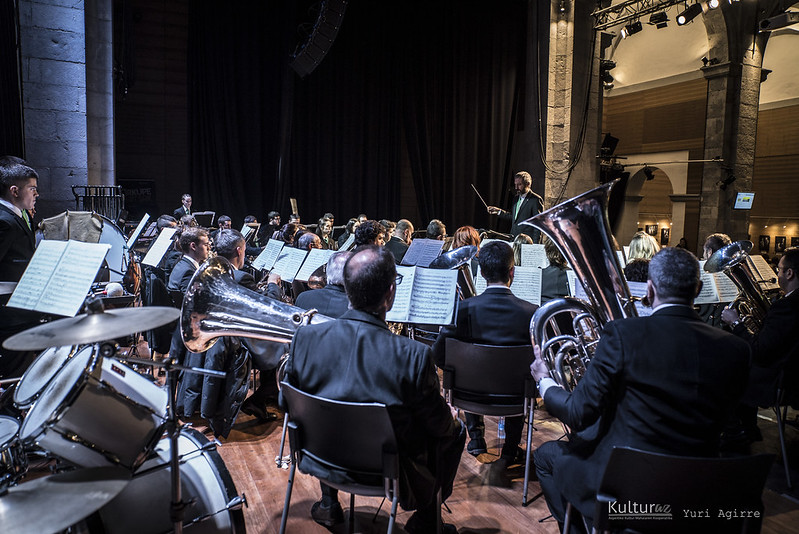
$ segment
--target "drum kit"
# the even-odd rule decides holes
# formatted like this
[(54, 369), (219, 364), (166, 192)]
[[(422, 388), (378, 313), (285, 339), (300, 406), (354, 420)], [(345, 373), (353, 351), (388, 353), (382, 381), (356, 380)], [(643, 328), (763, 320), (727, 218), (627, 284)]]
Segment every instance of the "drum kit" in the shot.
[[(225, 377), (224, 373), (119, 355), (116, 346), (106, 341), (167, 324), (179, 318), (180, 310), (166, 307), (144, 307), (103, 310), (99, 300), (88, 305), (89, 313), (40, 325), (7, 339), (3, 346), (12, 351), (42, 351), (20, 379), (0, 381), (0, 385), (16, 382), (13, 394), (14, 406), (24, 414), (22, 420), (0, 415), (0, 518), (4, 532), (25, 533), (69, 532), (156, 533), (166, 532), (239, 533), (245, 531), (242, 507), (246, 505), (244, 494), (239, 495), (216, 447), (219, 443), (190, 428), (180, 426), (171, 401), (176, 395), (178, 370)], [(27, 480), (28, 458), (34, 454), (57, 460), (53, 475)], [(140, 364), (167, 368), (166, 389), (130, 366)]]

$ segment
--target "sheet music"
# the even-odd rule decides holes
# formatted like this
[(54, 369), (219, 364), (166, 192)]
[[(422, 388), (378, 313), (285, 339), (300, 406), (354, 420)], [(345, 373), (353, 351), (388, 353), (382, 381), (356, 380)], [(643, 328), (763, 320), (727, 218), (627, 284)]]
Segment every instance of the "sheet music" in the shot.
[(355, 234), (353, 233), (348, 236), (348, 237), (343, 244), (339, 249), (339, 250), (344, 251), (348, 251), (353, 247), (355, 239)]
[(321, 266), (326, 264), (330, 257), (336, 252), (332, 250), (316, 249), (311, 249), (308, 254), (302, 266), (295, 276), (295, 280), (303, 281), (304, 282), (309, 280), (309, 278), (314, 271)]
[(402, 265), (418, 266), (423, 267), (428, 267), (433, 260), (439, 256), (444, 245), (444, 241), (431, 239), (416, 239), (412, 241), (402, 261)]
[(516, 266), (514, 272), (514, 278), (510, 288), (512, 293), (516, 296), (521, 299), (537, 305), (541, 304), (542, 271), (540, 267), (536, 266), (532, 267), (520, 266)]
[(716, 286), (719, 302), (725, 303), (734, 301), (737, 297), (739, 293), (738, 287), (735, 284), (727, 275), (722, 272), (717, 273), (713, 273), (714, 282)]
[(102, 262), (111, 246), (107, 244), (44, 240), (40, 244), (9, 302), (8, 306), (65, 316), (75, 316), (83, 304)]
[(481, 247), (493, 241), (502, 241), (506, 243), (508, 243), (507, 241), (499, 240), (501, 239), (491, 238), (487, 238), (482, 240), (481, 239), (480, 246)]
[(134, 231), (131, 235), (126, 244), (126, 248), (131, 249), (135, 243), (150, 218), (150, 215), (146, 213), (139, 223)]
[(142, 261), (143, 264), (153, 266), (158, 266), (164, 255), (171, 245), (174, 234), (177, 232), (177, 228), (164, 228), (158, 236), (155, 242), (147, 253)]
[[(647, 286), (647, 282), (632, 282), (628, 281), (627, 283), (632, 296), (642, 298), (646, 296)], [(645, 307), (640, 300), (636, 300), (634, 304), (639, 317), (643, 317), (651, 315), (653, 310), (651, 307)]]
[(152, 222), (147, 226), (146, 230), (142, 233), (142, 237), (148, 238), (152, 238), (156, 236), (157, 232), (157, 222)]
[(412, 290), (410, 307), (408, 313), (408, 320), (415, 323), (424, 324), (447, 325), (452, 324), (456, 291), (458, 270), (450, 270), (417, 268)]
[(292, 282), (300, 268), (307, 255), (307, 251), (290, 247), (283, 247), (270, 272), (280, 275), (281, 279), (287, 282)]
[(391, 322), (407, 322), (408, 311), (410, 308), (411, 297), (416, 270), (415, 267), (410, 266), (396, 265), (397, 273), (403, 276), (402, 282), (396, 286), (394, 302), (391, 309), (387, 312), (386, 321)]
[(254, 231), (252, 227), (245, 223), (242, 228), (240, 232), (244, 238), (246, 240), (249, 235)]
[(766, 291), (779, 289), (779, 285), (776, 281), (772, 282), (771, 280), (776, 280), (777, 276), (770, 264), (759, 254), (749, 255), (750, 264), (755, 275), (760, 277), (761, 280), (770, 282), (759, 284), (761, 289)]
[(700, 272), (700, 279), (703, 285), (699, 295), (694, 299), (694, 304), (704, 304), (719, 303), (720, 300), (713, 273), (709, 273), (701, 269)]
[(271, 270), (281, 251), (284, 245), (284, 242), (274, 239), (270, 239), (267, 244), (257, 258), (253, 261), (252, 266), (258, 270)]
[(576, 296), (577, 288), (578, 285), (582, 289), (581, 284), (578, 284), (576, 280), (576, 274), (572, 269), (566, 270), (570, 297), (571, 296)]
[(549, 261), (546, 256), (545, 248), (543, 244), (525, 244), (527, 243), (521, 245), (521, 266), (530, 267), (538, 267), (543, 269), (549, 265)]
[(619, 250), (620, 251), (616, 251), (616, 253), (619, 263), (622, 268), (623, 269), (626, 264), (626, 262), (625, 257), (623, 252)]
[[(630, 255), (629, 249), (630, 249), (629, 245), (625, 245), (621, 248), (623, 248), (624, 256), (625, 258), (629, 258), (629, 253)], [(622, 266), (624, 266), (627, 262), (626, 260), (622, 262)]]

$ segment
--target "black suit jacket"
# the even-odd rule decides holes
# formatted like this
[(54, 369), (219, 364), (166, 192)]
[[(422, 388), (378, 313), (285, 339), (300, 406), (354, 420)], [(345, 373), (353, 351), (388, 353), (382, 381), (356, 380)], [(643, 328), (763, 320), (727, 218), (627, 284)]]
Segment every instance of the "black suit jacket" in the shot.
[(434, 475), (427, 464), (431, 450), (452, 448), (452, 444), (461, 441), (454, 464), (456, 469), (462, 450), (464, 436), (440, 393), (439, 382), (428, 347), (408, 338), (392, 334), (383, 321), (373, 315), (357, 310), (349, 310), (339, 320), (301, 327), (294, 336), (286, 373), (286, 380), (303, 391), (330, 399), (354, 402), (379, 402), (387, 405), (398, 442), (402, 475), (401, 501), (406, 509), (414, 506), (411, 497), (422, 503), (430, 503), (434, 494)]
[(542, 204), (539, 198), (530, 191), (526, 196), (515, 218), (513, 216), (513, 211), (517, 201), (517, 197), (514, 197), (507, 211), (500, 212), (499, 216), (501, 220), (507, 221), (511, 222), (510, 234), (516, 236), (523, 233), (531, 237), (534, 243), (538, 243), (540, 231), (531, 226), (520, 223), (542, 212)]
[(4, 205), (0, 204), (0, 281), (7, 281), (18, 282), (26, 268), (35, 251), (35, 235), (22, 218), (18, 216)]
[(181, 206), (173, 211), (173, 216), (178, 222), (185, 215), (187, 215), (184, 206), (181, 205)]
[(184, 256), (177, 263), (172, 270), (170, 274), (167, 289), (171, 292), (179, 291), (181, 294), (185, 294), (191, 279), (197, 269), (194, 264), (189, 259)]
[(576, 432), (586, 429), (600, 418), (598, 439), (585, 448), (570, 442), (570, 453), (559, 458), (553, 467), (555, 480), (561, 493), (587, 517), (594, 517), (594, 501), (600, 478), (614, 445), (628, 446), (650, 451), (687, 456), (712, 456), (718, 453), (719, 436), (728, 417), (740, 398), (746, 383), (750, 358), (749, 345), (732, 335), (704, 323), (691, 307), (673, 306), (660, 309), (649, 317), (623, 319), (608, 323), (603, 330), (598, 348), (583, 378), (571, 394), (558, 387), (547, 388), (544, 398), (547, 410)]
[(349, 301), (342, 285), (327, 284), (324, 288), (313, 290), (303, 291), (296, 299), (295, 305), (306, 310), (312, 309), (317, 309), (319, 313), (334, 318), (341, 317), (349, 308)]
[(443, 327), (432, 349), (436, 365), (443, 368), (445, 361), (445, 351), (446, 339), (450, 337), (467, 342), (483, 344), (508, 346), (517, 345), (530, 345), (529, 324), (537, 306), (521, 299), (512, 294), (510, 289), (502, 287), (489, 287), (481, 294), (460, 302), (454, 325)]
[(780, 370), (785, 369), (784, 383), (788, 386), (788, 391), (791, 396), (790, 402), (799, 403), (799, 289), (787, 296), (774, 302), (768, 312), (761, 328), (757, 333), (752, 333), (742, 323), (735, 327), (732, 332), (749, 343), (753, 353), (753, 366), (749, 385), (744, 400), (747, 404), (769, 406), (773, 403), (777, 378)]
[(394, 257), (397, 264), (401, 263), (402, 260), (409, 247), (405, 242), (396, 236), (392, 236), (390, 240), (385, 244), (385, 248), (391, 252)]

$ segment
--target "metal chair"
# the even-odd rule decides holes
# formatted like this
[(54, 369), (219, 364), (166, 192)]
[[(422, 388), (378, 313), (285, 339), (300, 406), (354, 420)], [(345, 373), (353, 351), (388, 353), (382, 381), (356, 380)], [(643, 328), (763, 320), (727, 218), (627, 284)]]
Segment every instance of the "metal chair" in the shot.
[[(614, 447), (603, 475), (597, 495), (593, 523), (593, 532), (607, 532), (627, 529), (643, 532), (729, 532), (756, 533), (760, 531), (763, 513), (762, 493), (774, 456), (766, 454), (745, 457), (725, 458), (685, 457), (650, 452), (627, 447)], [(571, 508), (569, 503), (563, 532), (568, 532)]]
[(788, 407), (792, 403), (790, 392), (786, 390), (784, 376), (784, 370), (781, 369), (777, 382), (775, 402), (772, 408), (776, 415), (783, 465), (787, 486), (789, 490), (793, 488), (784, 434), (785, 432), (786, 420)]
[(280, 528), (281, 534), (285, 532), (294, 478), (297, 467), (304, 473), (312, 475), (331, 487), (351, 494), (349, 516), (349, 532), (354, 532), (354, 505), (355, 495), (382, 496), (392, 501), (387, 532), (392, 533), (395, 522), (399, 495), (399, 460), (393, 427), (386, 406), (378, 403), (356, 403), (331, 400), (305, 393), (283, 381), (281, 391), (288, 421), (287, 426), (292, 459)]
[(530, 371), (530, 366), (534, 358), (532, 346), (498, 346), (474, 344), (447, 337), (445, 348), (445, 364), (443, 372), (443, 389), (448, 402), (454, 407), (479, 415), (498, 416), (525, 416), (527, 421), (526, 457), (523, 496), (523, 507), (528, 504), (527, 498), (532, 448), (533, 417), (536, 393), (535, 383)]

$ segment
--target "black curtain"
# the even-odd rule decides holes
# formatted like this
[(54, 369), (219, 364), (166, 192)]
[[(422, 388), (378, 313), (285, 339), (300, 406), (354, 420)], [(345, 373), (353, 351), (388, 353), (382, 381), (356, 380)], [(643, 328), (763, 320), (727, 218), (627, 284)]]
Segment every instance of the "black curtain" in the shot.
[(17, 2), (13, 0), (1, 0), (0, 5), (0, 155), (13, 155), (19, 157), (24, 157), (24, 141), (21, 108), (19, 60)]
[[(489, 203), (505, 205), (514, 171), (525, 169), (541, 177), (537, 132), (537, 93), (532, 86), (542, 82), (530, 69), (529, 52), (537, 50), (542, 10), (534, 0), (495, 2), (468, 0), (411, 0), (393, 3), (351, 0), (336, 40), (318, 68), (303, 80), (287, 67), (289, 54), (303, 38), (303, 25), (314, 23), (313, 3), (306, 0), (290, 2), (237, 2), (229, 6), (196, 1), (190, 2), (189, 87), (191, 173), (197, 208), (208, 205), (236, 217), (277, 209), (286, 215), (289, 197), (297, 198), (303, 221), (310, 224), (328, 210), (336, 214), (338, 224), (363, 211), (371, 218), (409, 218), (419, 227), (436, 217), (445, 221), (450, 232), (464, 223), (487, 227), (494, 224), (470, 187), (474, 183)], [(414, 189), (415, 206), (400, 208), (405, 187)]]

